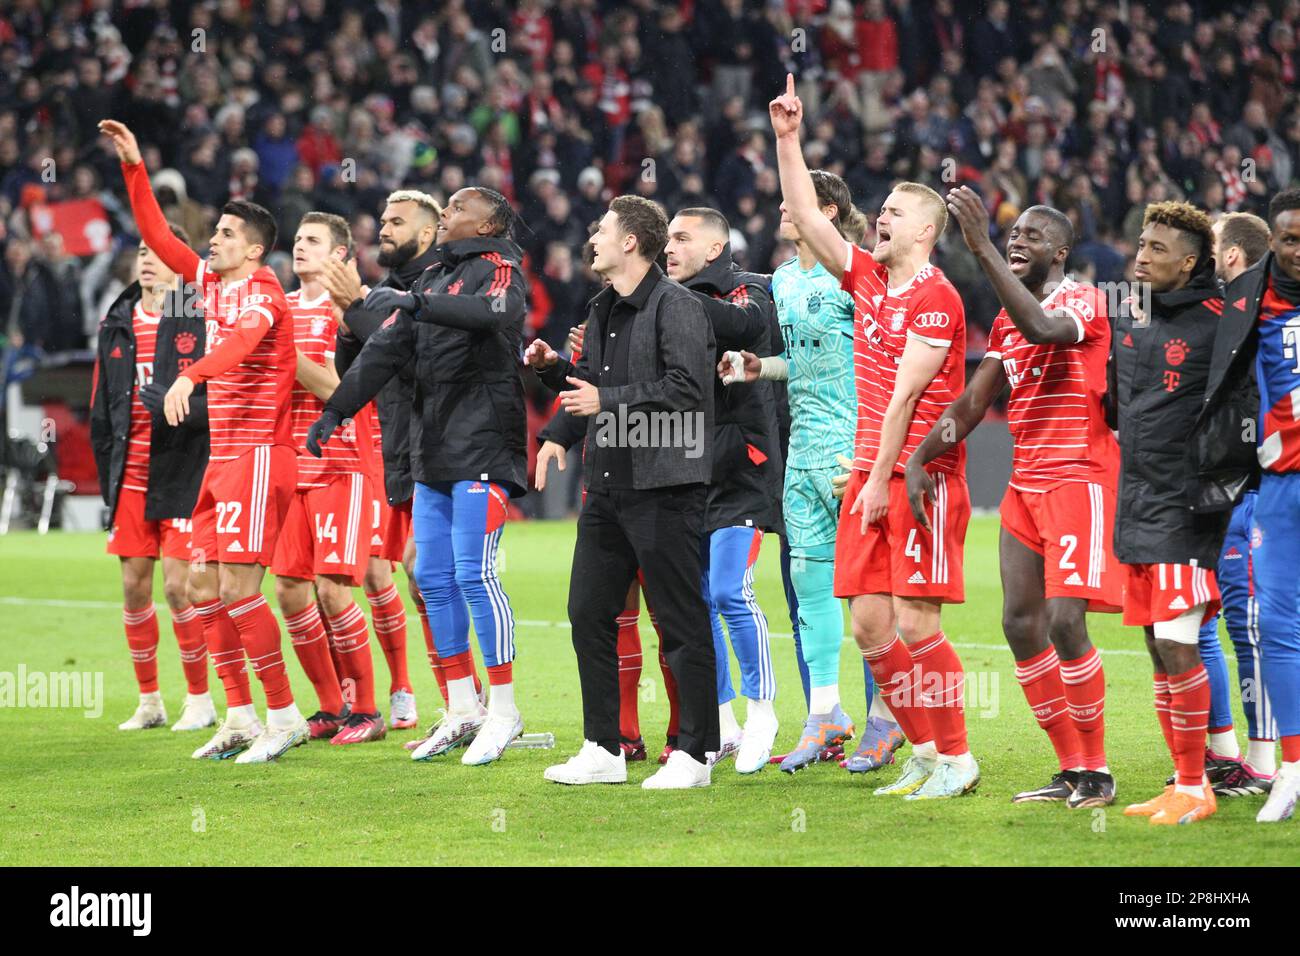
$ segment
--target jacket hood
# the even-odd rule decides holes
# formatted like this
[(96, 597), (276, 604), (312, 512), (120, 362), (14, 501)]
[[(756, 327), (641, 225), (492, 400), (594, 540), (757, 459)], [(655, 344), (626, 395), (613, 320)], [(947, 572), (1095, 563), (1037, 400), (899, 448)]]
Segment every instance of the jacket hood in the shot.
[(105, 328), (117, 326), (130, 326), (135, 305), (139, 302), (142, 296), (142, 291), (138, 280), (133, 282), (123, 290), (110, 306), (101, 323), (101, 328)]
[(404, 288), (410, 288), (422, 272), (439, 261), (439, 247), (431, 244), (429, 248), (391, 271), (390, 275), (395, 276)]
[(489, 253), (495, 253), (517, 265), (522, 264), (523, 250), (511, 239), (500, 237), (472, 237), (445, 243), (437, 247), (440, 261), (449, 266), (453, 266), (466, 259)]

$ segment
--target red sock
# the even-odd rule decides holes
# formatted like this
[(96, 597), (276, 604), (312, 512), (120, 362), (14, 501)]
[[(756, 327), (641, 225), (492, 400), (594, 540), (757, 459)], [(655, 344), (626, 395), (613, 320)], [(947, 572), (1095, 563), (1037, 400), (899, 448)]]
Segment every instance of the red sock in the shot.
[[(490, 687), (501, 685), (513, 683), (512, 669), (512, 662), (508, 662), (501, 664), (487, 666)], [(471, 667), (472, 665), (472, 654), (471, 656)]]
[(264, 596), (259, 593), (230, 604), (227, 609), (252, 668), (262, 685), (269, 709), (279, 710), (294, 704), (288, 677), (281, 651), (281, 634), (279, 625)]
[(642, 653), (638, 625), (638, 613), (628, 610), (617, 618), (618, 628), (618, 646), (620, 697), (620, 736), (627, 740), (638, 740), (641, 735), (639, 727), (638, 700), (639, 681), (642, 669)]
[(1168, 676), (1163, 673), (1155, 673), (1153, 683), (1156, 715), (1171, 755), (1175, 753), (1175, 744), (1170, 715), (1171, 703)]
[(667, 737), (676, 738), (680, 731), (680, 712), (677, 682), (663, 653), (663, 638), (655, 615), (652, 609), (648, 609), (650, 620), (658, 638), (659, 646), (658, 657), (670, 709)]
[(1300, 735), (1287, 735), (1280, 738), (1282, 754), (1282, 761), (1286, 763), (1292, 763), (1300, 761)]
[(1095, 771), (1107, 766), (1105, 747), (1105, 675), (1100, 655), (1094, 647), (1075, 660), (1061, 661), (1060, 670), (1069, 711), (1081, 748), (1084, 769)]
[(920, 692), (919, 669), (913, 660), (911, 652), (901, 639), (896, 637), (885, 646), (863, 654), (871, 671), (882, 698), (914, 748), (935, 739), (930, 720), (930, 714), (924, 706)]
[(159, 642), (159, 632), (155, 607), (151, 603), (144, 608), (134, 611), (124, 609), (123, 619), (126, 636), (140, 693), (156, 693), (159, 688), (157, 677), (157, 646)]
[(252, 701), (243, 644), (225, 605), (218, 599), (193, 604), (202, 624), (204, 637), (214, 669), (224, 688), (227, 708), (250, 705)]
[(442, 659), (443, 672), (448, 681), (464, 679), (469, 677), (474, 669), (474, 663), (472, 653), (467, 651)]
[(285, 626), (290, 636), (295, 654), (318, 696), (319, 709), (327, 713), (338, 714), (342, 712), (343, 703), (338, 676), (335, 671), (329, 651), (329, 640), (317, 606), (312, 602), (301, 612), (285, 619)]
[(191, 605), (179, 610), (171, 610), (172, 625), (179, 647), (182, 666), (186, 678), (188, 694), (200, 695), (208, 692), (207, 649), (203, 631), (203, 625), (195, 607)]
[(1056, 753), (1061, 770), (1071, 770), (1082, 766), (1081, 743), (1067, 703), (1067, 690), (1062, 682), (1062, 668), (1055, 648), (1049, 645), (1047, 649), (1028, 659), (1016, 663), (1015, 673), (1038, 724), (1047, 734)]
[(383, 652), (390, 674), (390, 695), (399, 690), (410, 692), (412, 689), (408, 672), (406, 653), (407, 636), (406, 625), (406, 612), (397, 587), (391, 584), (385, 590), (374, 594), (367, 592), (366, 597), (371, 609), (372, 623), (376, 638)]
[(1171, 703), (1170, 718), (1175, 749), (1174, 754), (1178, 786), (1199, 786), (1203, 783), (1208, 720), (1211, 698), (1208, 676), (1202, 663), (1178, 675), (1169, 675), (1168, 682)]
[(341, 666), (340, 674), (344, 680), (352, 682), (353, 692), (352, 708), (355, 713), (371, 714), (375, 712), (373, 662), (369, 648), (369, 633), (364, 615), (359, 606), (354, 601), (340, 614), (329, 618), (329, 630), (336, 653)]

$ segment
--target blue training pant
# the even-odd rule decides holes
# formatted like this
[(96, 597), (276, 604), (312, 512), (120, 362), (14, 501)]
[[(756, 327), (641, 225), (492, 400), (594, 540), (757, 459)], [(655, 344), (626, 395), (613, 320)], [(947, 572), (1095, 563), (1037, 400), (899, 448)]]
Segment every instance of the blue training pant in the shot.
[(771, 659), (767, 620), (758, 604), (753, 587), (753, 568), (758, 556), (763, 533), (759, 528), (736, 526), (714, 530), (702, 543), (703, 593), (709, 605), (717, 663), (717, 693), (720, 706), (736, 697), (731, 681), (726, 639), (723, 633), (722, 620), (741, 670), (743, 696), (756, 700), (773, 700), (776, 692), (776, 682)]
[(415, 483), (411, 523), (416, 543), (415, 579), (423, 597), (438, 656), (445, 659), (469, 651), (468, 634), (471, 616), (486, 667), (512, 662), (515, 654), (513, 613), (498, 574), (497, 558), (507, 510), (508, 495), (499, 485), (478, 481), (433, 484)]
[(1300, 565), (1300, 471), (1281, 474), (1264, 472), (1253, 513), (1251, 559), (1257, 605), (1257, 624), (1262, 679), (1280, 737), (1300, 736)]

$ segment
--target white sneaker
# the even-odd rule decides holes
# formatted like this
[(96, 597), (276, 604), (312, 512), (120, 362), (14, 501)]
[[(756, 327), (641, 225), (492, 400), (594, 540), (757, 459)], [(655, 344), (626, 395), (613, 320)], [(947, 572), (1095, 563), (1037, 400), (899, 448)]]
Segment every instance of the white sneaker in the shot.
[(697, 761), (681, 750), (674, 750), (663, 767), (653, 775), (643, 781), (642, 788), (650, 790), (685, 789), (710, 786), (711, 780), (711, 768), (709, 764)]
[(1293, 815), (1300, 792), (1300, 764), (1289, 764), (1284, 763), (1274, 778), (1269, 795), (1264, 805), (1257, 814), (1256, 821), (1264, 823), (1285, 821)]
[(592, 741), (585, 741), (579, 753), (564, 763), (547, 768), (543, 775), (546, 780), (566, 785), (580, 785), (596, 783), (625, 783), (627, 779), (626, 761), (621, 751), (616, 757)]
[(228, 716), (210, 740), (192, 753), (192, 759), (225, 759), (243, 753), (263, 731), (262, 725), (255, 719), (245, 724), (233, 724)]
[(216, 724), (216, 711), (210, 692), (199, 695), (187, 694), (180, 719), (170, 729), (175, 732), (200, 730)]
[(735, 762), (736, 772), (743, 774), (752, 774), (761, 770), (768, 764), (779, 726), (777, 721), (755, 716), (747, 720), (743, 732), (743, 738)]
[(414, 694), (404, 690), (397, 690), (390, 695), (390, 718), (389, 725), (394, 729), (408, 729), (418, 725), (418, 716)]
[(465, 765), (481, 765), (490, 763), (500, 758), (509, 743), (523, 732), (524, 724), (521, 715), (517, 712), (512, 715), (489, 715), (463, 755), (461, 761)]
[(447, 713), (431, 735), (412, 752), (412, 760), (425, 761), (446, 753), (459, 746), (465, 746), (471, 742), (487, 719), (487, 711), (481, 708), (477, 711), (464, 714)]
[(715, 752), (706, 753), (707, 762), (711, 767), (734, 755), (740, 750), (743, 740), (743, 731), (739, 734), (721, 740), (720, 749)]
[(235, 761), (237, 764), (264, 763), (274, 761), (292, 748), (306, 743), (310, 738), (310, 729), (305, 719), (300, 716), (298, 722), (287, 728), (279, 729), (268, 726)]
[(167, 721), (166, 711), (159, 692), (141, 694), (137, 708), (130, 718), (118, 725), (118, 730), (129, 731), (142, 730), (165, 726)]

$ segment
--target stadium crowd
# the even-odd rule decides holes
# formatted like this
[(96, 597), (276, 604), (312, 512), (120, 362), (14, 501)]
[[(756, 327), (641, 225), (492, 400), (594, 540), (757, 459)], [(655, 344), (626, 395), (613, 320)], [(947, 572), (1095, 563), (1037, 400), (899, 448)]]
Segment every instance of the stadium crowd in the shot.
[[(1185, 197), (1210, 212), (1257, 211), (1300, 173), (1300, 107), (1295, 96), (1300, 2), (1126, 4), (1089, 0), (966, 3), (949, 0), (722, 0), (716, 3), (584, 0), (397, 2), (393, 0), (168, 2), (164, 0), (16, 0), (0, 12), (0, 313), (6, 340), (51, 351), (86, 347), (108, 305), (127, 283), (136, 240), (111, 146), (94, 129), (99, 118), (117, 115), (137, 131), (165, 212), (195, 236), (207, 236), (224, 201), (249, 198), (278, 212), (280, 250), (271, 262), (287, 288), (294, 286), (287, 249), (300, 215), (311, 209), (340, 214), (351, 224), (364, 279), (378, 278), (376, 218), (389, 191), (409, 185), (443, 200), (468, 181), (492, 186), (514, 202), (526, 222), (531, 331), (558, 343), (597, 285), (576, 252), (611, 195), (627, 191), (661, 200), (669, 209), (711, 205), (729, 217), (736, 261), (766, 273), (792, 252), (777, 236), (780, 192), (765, 104), (792, 70), (807, 108), (808, 163), (843, 175), (871, 221), (891, 182), (904, 178), (945, 189), (957, 183), (976, 185), (991, 213), (996, 242), (1024, 208), (1041, 201), (1065, 210), (1080, 234), (1071, 271), (1093, 281), (1121, 279), (1147, 204)], [(935, 258), (965, 297), (973, 323), (969, 353), (977, 359), (998, 304), (957, 234), (948, 233)]]

